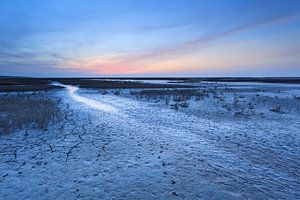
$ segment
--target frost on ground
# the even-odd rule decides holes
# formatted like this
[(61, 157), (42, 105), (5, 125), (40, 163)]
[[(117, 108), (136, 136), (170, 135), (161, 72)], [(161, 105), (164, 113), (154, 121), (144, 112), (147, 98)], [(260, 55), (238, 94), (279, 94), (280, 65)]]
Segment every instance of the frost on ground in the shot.
[(65, 119), (49, 126), (47, 130), (41, 131), (34, 129), (27, 134), (22, 130), (9, 134), (1, 134), (0, 145), (1, 162), (0, 175), (0, 199), (171, 199), (300, 199), (300, 147), (300, 111), (299, 88), (295, 87), (260, 85), (233, 85), (224, 83), (199, 85), (201, 92), (193, 95), (181, 94), (143, 95), (141, 90), (90, 90), (80, 89), (75, 91), (70, 88), (54, 92), (50, 94), (62, 99), (61, 107), (66, 114)]

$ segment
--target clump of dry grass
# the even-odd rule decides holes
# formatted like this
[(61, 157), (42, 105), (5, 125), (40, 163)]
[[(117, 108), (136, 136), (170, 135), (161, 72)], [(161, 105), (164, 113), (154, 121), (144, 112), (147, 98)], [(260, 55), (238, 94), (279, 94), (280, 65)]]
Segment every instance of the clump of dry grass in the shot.
[(7, 95), (0, 95), (0, 133), (10, 133), (20, 129), (27, 128), (35, 128), (45, 130), (47, 129), (50, 122), (58, 118), (60, 114), (59, 104), (61, 100), (57, 99), (53, 99), (40, 94), (36, 95), (32, 94), (11, 94)]
[(283, 113), (283, 110), (281, 106), (278, 106), (270, 108), (270, 111), (277, 113)]
[(196, 89), (169, 89), (157, 90), (153, 89), (151, 90), (147, 90), (133, 91), (129, 93), (132, 95), (134, 95), (139, 98), (156, 99), (163, 99), (168, 98), (169, 100), (172, 96), (172, 100), (176, 102), (180, 102), (188, 100), (192, 98), (193, 96), (196, 100), (200, 100), (209, 95), (209, 92), (210, 91), (201, 89), (202, 90)]

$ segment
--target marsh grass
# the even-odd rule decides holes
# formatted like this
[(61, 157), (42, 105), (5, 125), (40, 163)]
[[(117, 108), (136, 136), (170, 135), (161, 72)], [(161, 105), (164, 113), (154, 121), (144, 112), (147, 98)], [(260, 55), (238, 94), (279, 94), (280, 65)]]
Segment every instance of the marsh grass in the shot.
[(169, 104), (169, 100), (171, 99), (176, 102), (181, 102), (186, 101), (192, 98), (194, 98), (198, 100), (203, 99), (203, 98), (208, 96), (209, 95), (209, 91), (208, 90), (190, 89), (171, 89), (153, 90), (149, 89), (151, 90), (147, 90), (133, 91), (129, 93), (139, 98), (156, 99), (167, 99), (165, 104)]
[(59, 106), (60, 100), (58, 99), (53, 99), (40, 94), (20, 94), (16, 94), (0, 95), (0, 134), (6, 134), (11, 133), (20, 129), (24, 129), (35, 128), (43, 130), (47, 130), (49, 123), (54, 120), (58, 118), (60, 114), (60, 110)]
[(51, 80), (54, 81), (69, 85), (76, 85), (80, 87), (80, 88), (101, 89), (131, 89), (135, 88), (136, 89), (141, 88), (141, 89), (145, 88), (149, 89), (150, 88), (191, 88), (195, 87), (190, 85), (170, 84), (160, 84), (144, 83), (140, 81), (129, 81), (123, 80), (125, 81), (109, 80), (104, 80), (98, 79), (98, 80), (79, 78), (57, 78)]
[(0, 92), (17, 92), (36, 91), (48, 91), (54, 89), (58, 89), (62, 88), (59, 86), (53, 85), (49, 84), (52, 82), (51, 81), (46, 79), (30, 78), (24, 78), (18, 77), (20, 78), (14, 77), (0, 77)]

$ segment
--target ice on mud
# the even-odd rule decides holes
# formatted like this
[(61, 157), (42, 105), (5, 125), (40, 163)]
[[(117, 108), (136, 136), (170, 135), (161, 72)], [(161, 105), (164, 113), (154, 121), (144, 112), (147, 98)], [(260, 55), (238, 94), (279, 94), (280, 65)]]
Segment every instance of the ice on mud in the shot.
[[(243, 115), (234, 115), (219, 105), (227, 103), (231, 105), (234, 100), (232, 93), (222, 94), (222, 100), (211, 95), (200, 101), (190, 100), (190, 108), (181, 108), (177, 111), (171, 109), (161, 101), (156, 103), (131, 96), (125, 89), (120, 96), (107, 94), (103, 95), (96, 90), (87, 90), (67, 85), (67, 90), (57, 91), (53, 94), (62, 98), (62, 107), (69, 107), (67, 121), (52, 125), (47, 132), (31, 131), (27, 137), (20, 131), (10, 135), (1, 135), (0, 146), (1, 157), (0, 196), (4, 199), (73, 199), (77, 198), (88, 199), (278, 199), (300, 199), (300, 185), (299, 168), (300, 142), (299, 129), (300, 101), (272, 90), (272, 95), (258, 96), (248, 88), (239, 93), (243, 97), (238, 101), (242, 106), (253, 100), (257, 103), (252, 111)], [(285, 113), (270, 112), (268, 108), (278, 103), (284, 107)], [(296, 90), (288, 90), (289, 94), (293, 94)], [(254, 86), (260, 89), (265, 86)], [(16, 150), (17, 158), (13, 157)]]
[(118, 110), (114, 107), (110, 105), (88, 98), (85, 97), (78, 94), (77, 93), (78, 87), (70, 85), (67, 85), (56, 83), (56, 85), (62, 86), (66, 88), (68, 91), (70, 95), (74, 100), (78, 102), (83, 103), (95, 109), (97, 109), (106, 112), (112, 112), (112, 113), (117, 111)]

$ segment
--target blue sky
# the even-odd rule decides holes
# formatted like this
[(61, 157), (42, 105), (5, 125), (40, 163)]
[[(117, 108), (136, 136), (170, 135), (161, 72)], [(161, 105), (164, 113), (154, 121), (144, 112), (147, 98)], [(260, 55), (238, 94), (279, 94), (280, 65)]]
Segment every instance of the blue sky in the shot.
[(112, 75), (131, 76), (300, 76), (300, 0), (270, 0), (266, 1), (244, 0), (211, 1), (199, 0), (154, 0), (150, 1), (142, 0), (105, 0), (101, 1), (93, 0), (2, 0), (0, 8), (0, 75), (30, 76), (99, 76)]

